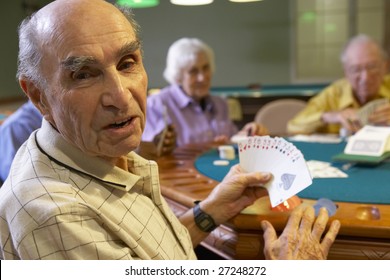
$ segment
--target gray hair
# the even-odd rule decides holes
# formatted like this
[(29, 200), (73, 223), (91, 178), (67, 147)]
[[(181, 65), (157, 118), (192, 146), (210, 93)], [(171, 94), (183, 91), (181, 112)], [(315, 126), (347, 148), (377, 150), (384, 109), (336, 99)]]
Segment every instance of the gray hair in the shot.
[(215, 66), (214, 53), (212, 49), (205, 43), (199, 39), (195, 38), (181, 38), (175, 42), (171, 45), (168, 51), (166, 62), (166, 67), (163, 74), (164, 78), (171, 84), (177, 84), (181, 81), (183, 73), (183, 69), (191, 62), (195, 60), (196, 55), (199, 53), (204, 53), (207, 57), (210, 64), (211, 73), (215, 73)]
[[(33, 82), (37, 87), (42, 88), (46, 87), (47, 82), (43, 76), (40, 68), (43, 55), (41, 48), (40, 35), (38, 30), (39, 22), (39, 17), (35, 13), (24, 19), (19, 26), (18, 30), (19, 38), (19, 49), (18, 58), (17, 79), (25, 78)], [(139, 39), (140, 31), (140, 25), (135, 21), (133, 12), (131, 8), (124, 6), (115, 5), (129, 21), (134, 30), (137, 39)]]
[(388, 56), (384, 49), (373, 39), (369, 36), (365, 34), (359, 34), (349, 40), (345, 46), (340, 56), (340, 60), (344, 66), (347, 62), (348, 58), (347, 54), (350, 47), (354, 45), (363, 44), (372, 44), (376, 46), (380, 52), (383, 59), (386, 60)]

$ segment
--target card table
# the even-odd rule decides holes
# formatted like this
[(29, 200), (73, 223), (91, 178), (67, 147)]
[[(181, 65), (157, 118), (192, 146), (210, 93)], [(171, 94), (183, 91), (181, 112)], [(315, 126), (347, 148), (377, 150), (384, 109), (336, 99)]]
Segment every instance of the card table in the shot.
[[(261, 198), (241, 213), (216, 229), (201, 244), (226, 259), (263, 259), (263, 242), (260, 221), (264, 219), (270, 221), (279, 233), (283, 230), (292, 208), (301, 203), (314, 205), (319, 198), (328, 198), (335, 202), (338, 210), (329, 220), (338, 219), (341, 223), (341, 228), (338, 236), (328, 255), (328, 259), (390, 259), (390, 162), (385, 162), (375, 166), (364, 166), (333, 162), (332, 165), (339, 168), (348, 174), (348, 178), (314, 178), (312, 185), (281, 205), (271, 209), (268, 195)], [(218, 145), (211, 143), (200, 143), (184, 146), (176, 149), (172, 155), (157, 159), (159, 166), (162, 193), (178, 217), (194, 205), (194, 201), (204, 199), (210, 192), (223, 178), (231, 166), (238, 163), (238, 158), (229, 161), (229, 166), (215, 166), (212, 161), (219, 160)], [(293, 142), (303, 153), (306, 160), (316, 160), (332, 162), (332, 156), (343, 151), (345, 143), (333, 144)]]

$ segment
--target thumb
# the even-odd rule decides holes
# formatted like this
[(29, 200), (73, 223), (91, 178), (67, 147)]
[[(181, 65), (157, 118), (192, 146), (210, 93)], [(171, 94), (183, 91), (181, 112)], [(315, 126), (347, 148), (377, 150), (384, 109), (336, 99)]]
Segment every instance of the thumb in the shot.
[(277, 235), (275, 230), (271, 223), (265, 220), (263, 220), (262, 222), (261, 220), (261, 225), (263, 232), (264, 241), (265, 245), (276, 240), (277, 240)]
[(267, 221), (263, 220), (262, 222), (261, 220), (261, 226), (263, 230), (264, 246), (263, 250), (265, 258), (265, 259), (269, 260), (276, 259), (274, 255), (273, 245), (277, 240), (277, 235), (275, 230), (273, 226)]

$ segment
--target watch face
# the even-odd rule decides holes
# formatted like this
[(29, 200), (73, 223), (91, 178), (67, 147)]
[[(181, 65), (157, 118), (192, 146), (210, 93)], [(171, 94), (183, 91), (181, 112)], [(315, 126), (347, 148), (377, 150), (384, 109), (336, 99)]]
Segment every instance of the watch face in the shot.
[(208, 228), (213, 225), (213, 222), (211, 221), (210, 220), (208, 217), (204, 217), (204, 219), (200, 221), (199, 225), (203, 228), (206, 228), (204, 229)]
[(217, 227), (212, 217), (206, 213), (201, 210), (199, 205), (197, 204), (193, 209), (195, 222), (198, 227), (203, 231), (207, 232), (211, 232), (213, 230)]

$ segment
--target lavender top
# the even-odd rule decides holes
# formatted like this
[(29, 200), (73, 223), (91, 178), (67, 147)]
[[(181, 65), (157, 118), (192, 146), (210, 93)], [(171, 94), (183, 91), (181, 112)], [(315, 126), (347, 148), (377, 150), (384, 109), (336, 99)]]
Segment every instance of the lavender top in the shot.
[(206, 98), (205, 106), (203, 111), (198, 102), (194, 101), (191, 97), (187, 96), (178, 85), (172, 85), (162, 89), (159, 93), (148, 97), (147, 102), (146, 124), (142, 139), (144, 141), (152, 141), (155, 135), (161, 132), (165, 128), (164, 113), (164, 105), (167, 110), (168, 119), (168, 123), (173, 124), (177, 133), (177, 145), (181, 146), (188, 143), (207, 142), (212, 141), (214, 137), (222, 134), (230, 137), (237, 132), (237, 128), (229, 118), (228, 111), (228, 107), (226, 102), (223, 98), (216, 96), (210, 96)]

